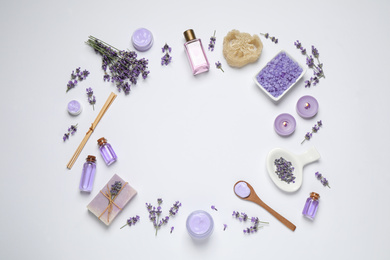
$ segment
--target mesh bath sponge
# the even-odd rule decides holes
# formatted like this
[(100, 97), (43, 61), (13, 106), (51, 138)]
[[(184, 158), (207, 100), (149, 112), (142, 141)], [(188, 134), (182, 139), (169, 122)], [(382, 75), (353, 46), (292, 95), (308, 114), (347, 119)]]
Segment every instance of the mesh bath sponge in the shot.
[(233, 67), (242, 67), (250, 63), (257, 61), (262, 51), (263, 45), (258, 35), (254, 35), (252, 36), (248, 33), (244, 33), (237, 30), (231, 30), (225, 37), (223, 43), (223, 54), (228, 64)]

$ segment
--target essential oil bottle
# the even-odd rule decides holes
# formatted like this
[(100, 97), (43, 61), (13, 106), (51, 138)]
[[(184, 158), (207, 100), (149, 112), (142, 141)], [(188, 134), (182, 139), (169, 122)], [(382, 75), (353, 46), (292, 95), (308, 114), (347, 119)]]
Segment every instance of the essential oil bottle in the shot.
[(95, 177), (96, 169), (96, 157), (92, 155), (88, 155), (84, 164), (83, 168), (79, 187), (80, 191), (87, 192), (91, 192), (92, 190)]
[(194, 76), (195, 75), (208, 71), (210, 66), (207, 58), (202, 44), (201, 39), (197, 39), (193, 30), (189, 29), (190, 30), (187, 30), (183, 33), (186, 40), (186, 42), (184, 45), (187, 56)]
[(117, 156), (112, 147), (103, 136), (102, 138), (101, 138), (97, 140), (99, 147), (100, 152), (104, 160), (107, 165), (111, 165), (113, 163), (117, 160)]
[(311, 191), (310, 196), (307, 200), (302, 213), (303, 215), (311, 220), (314, 220), (316, 213), (318, 208), (320, 195), (318, 193), (312, 192)]

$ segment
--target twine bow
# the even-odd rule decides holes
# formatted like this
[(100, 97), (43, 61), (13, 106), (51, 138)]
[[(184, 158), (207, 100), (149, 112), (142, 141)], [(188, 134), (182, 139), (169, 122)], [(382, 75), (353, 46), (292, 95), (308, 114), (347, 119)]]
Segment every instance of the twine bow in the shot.
[(100, 193), (101, 193), (107, 198), (109, 202), (108, 205), (98, 218), (100, 219), (105, 212), (108, 211), (107, 217), (107, 221), (109, 224), (109, 218), (111, 211), (112, 213), (113, 205), (114, 205), (120, 210), (122, 210), (122, 208), (117, 205), (114, 201), (116, 198), (127, 184), (128, 184), (126, 181), (125, 183), (114, 197), (113, 198), (110, 190), (108, 184), (107, 185), (107, 190), (104, 194), (101, 190)]

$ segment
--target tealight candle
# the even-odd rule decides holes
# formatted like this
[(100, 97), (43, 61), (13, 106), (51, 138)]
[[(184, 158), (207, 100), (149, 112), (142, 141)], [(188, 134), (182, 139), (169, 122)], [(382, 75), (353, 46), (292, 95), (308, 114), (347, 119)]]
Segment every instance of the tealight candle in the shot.
[(76, 116), (80, 114), (82, 110), (82, 107), (80, 103), (76, 100), (73, 100), (69, 102), (67, 108), (68, 111), (71, 115)]
[(133, 47), (139, 51), (146, 51), (150, 49), (153, 44), (153, 37), (152, 33), (148, 30), (144, 28), (139, 28), (133, 33), (132, 38)]
[(308, 95), (300, 98), (297, 103), (296, 108), (297, 112), (301, 117), (305, 118), (309, 118), (313, 117), (317, 114), (319, 106), (317, 100), (313, 97)]
[(277, 116), (274, 122), (274, 128), (277, 133), (282, 136), (286, 136), (290, 135), (294, 132), (296, 127), (296, 123), (295, 118), (291, 115), (287, 113), (284, 113)]
[(209, 237), (212, 233), (213, 232), (214, 224), (213, 220), (210, 214), (205, 211), (201, 210), (199, 210), (192, 212), (188, 217), (186, 223), (187, 230), (190, 236), (195, 239), (199, 240), (200, 239), (205, 239)]

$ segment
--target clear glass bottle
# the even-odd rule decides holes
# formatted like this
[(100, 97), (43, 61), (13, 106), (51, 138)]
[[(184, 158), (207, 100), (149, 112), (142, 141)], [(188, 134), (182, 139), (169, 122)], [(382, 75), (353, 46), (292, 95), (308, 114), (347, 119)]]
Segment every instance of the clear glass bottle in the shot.
[(91, 192), (93, 187), (93, 183), (95, 178), (96, 168), (96, 157), (92, 155), (88, 155), (84, 164), (83, 168), (79, 187), (80, 191), (87, 192)]
[(113, 163), (117, 160), (117, 156), (112, 147), (103, 136), (102, 138), (101, 138), (97, 140), (99, 147), (100, 152), (104, 160), (107, 165), (111, 165)]
[(318, 193), (312, 192), (311, 191), (310, 196), (307, 200), (302, 213), (303, 215), (311, 220), (315, 220), (314, 219), (318, 208), (320, 195)]
[(187, 56), (194, 76), (200, 73), (206, 72), (208, 71), (210, 66), (207, 58), (202, 44), (201, 39), (197, 39), (193, 30), (189, 29), (190, 30), (187, 30), (183, 33), (186, 40), (186, 42), (184, 45)]

